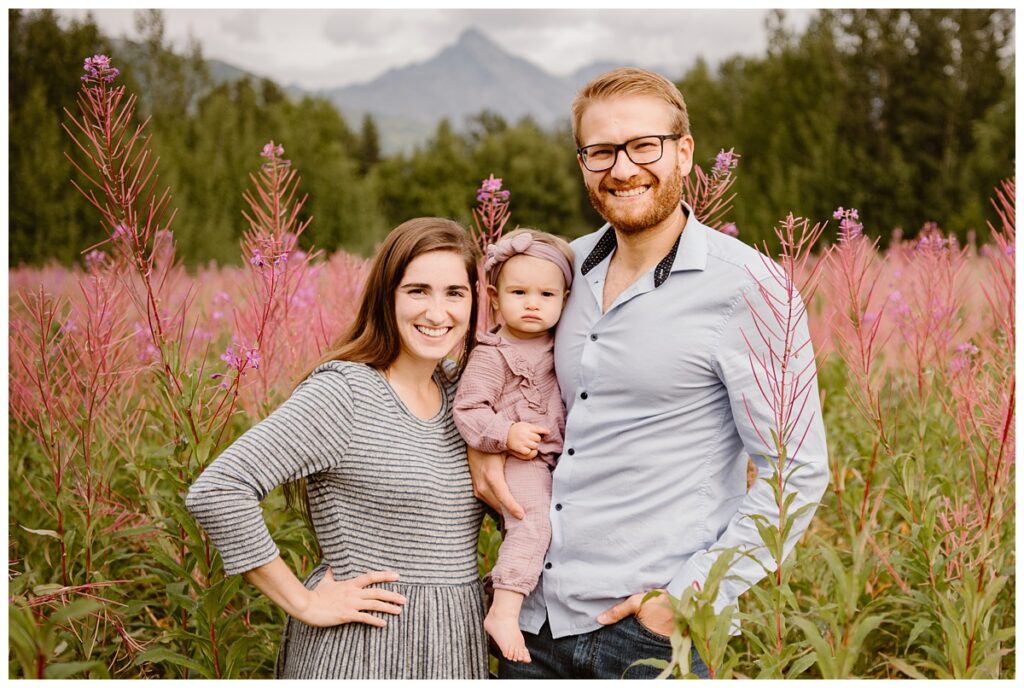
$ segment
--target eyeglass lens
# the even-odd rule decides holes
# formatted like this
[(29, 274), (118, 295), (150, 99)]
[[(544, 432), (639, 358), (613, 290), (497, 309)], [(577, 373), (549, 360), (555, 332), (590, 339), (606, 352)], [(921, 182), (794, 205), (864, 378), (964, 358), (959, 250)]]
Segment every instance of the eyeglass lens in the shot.
[(592, 171), (602, 171), (610, 168), (614, 165), (618, 148), (623, 149), (630, 160), (635, 164), (649, 164), (657, 161), (661, 158), (663, 151), (663, 140), (655, 135), (632, 140), (618, 146), (610, 144), (598, 144), (586, 147), (582, 150), (585, 165)]

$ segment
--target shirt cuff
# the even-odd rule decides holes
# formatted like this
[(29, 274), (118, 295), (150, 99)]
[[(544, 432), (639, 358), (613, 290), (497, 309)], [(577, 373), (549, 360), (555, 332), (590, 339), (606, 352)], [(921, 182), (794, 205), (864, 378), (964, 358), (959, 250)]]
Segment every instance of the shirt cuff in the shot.
[(707, 559), (708, 550), (699, 550), (694, 552), (680, 570), (667, 584), (666, 589), (672, 596), (679, 598), (687, 587), (693, 585), (702, 589), (710, 569), (710, 563)]
[(508, 451), (507, 443), (509, 430), (515, 422), (506, 418), (499, 418), (496, 422), (493, 428), (494, 435), (491, 439), (497, 448), (497, 452), (504, 452)]
[[(703, 590), (711, 567), (714, 563), (719, 553), (706, 550), (697, 550), (665, 588), (672, 596), (679, 598), (687, 586), (693, 585)], [(720, 614), (728, 606), (737, 602), (736, 598), (725, 591), (730, 587), (723, 580), (719, 585), (717, 594), (712, 604), (715, 614)], [(738, 620), (734, 618), (730, 635), (736, 635), (739, 631)]]

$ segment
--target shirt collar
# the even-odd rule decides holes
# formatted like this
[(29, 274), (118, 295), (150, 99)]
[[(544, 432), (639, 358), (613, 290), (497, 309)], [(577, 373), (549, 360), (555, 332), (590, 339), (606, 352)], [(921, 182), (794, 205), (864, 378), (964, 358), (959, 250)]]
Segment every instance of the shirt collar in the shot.
[[(707, 262), (707, 238), (704, 232), (706, 228), (696, 218), (688, 204), (682, 202), (682, 208), (688, 219), (684, 229), (671, 248), (654, 269), (654, 284), (655, 288), (663, 284), (671, 272), (687, 270), (704, 270)], [(581, 274), (585, 275), (592, 269), (606, 259), (617, 247), (616, 231), (607, 223), (604, 233), (584, 260), (581, 269)]]

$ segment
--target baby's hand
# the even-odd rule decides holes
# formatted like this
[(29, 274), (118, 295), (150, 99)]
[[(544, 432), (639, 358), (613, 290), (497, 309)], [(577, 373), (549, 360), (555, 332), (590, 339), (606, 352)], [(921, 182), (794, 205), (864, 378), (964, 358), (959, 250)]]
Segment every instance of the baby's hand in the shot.
[(537, 448), (543, 435), (549, 434), (549, 429), (524, 422), (516, 422), (510, 427), (506, 444), (509, 451), (517, 458), (527, 460), (535, 458), (537, 454)]

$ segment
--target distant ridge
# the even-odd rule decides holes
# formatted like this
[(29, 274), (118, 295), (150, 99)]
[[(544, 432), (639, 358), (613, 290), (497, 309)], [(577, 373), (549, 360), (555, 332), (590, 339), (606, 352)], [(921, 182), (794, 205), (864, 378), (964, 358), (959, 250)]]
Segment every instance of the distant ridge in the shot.
[[(456, 127), (461, 127), (467, 117), (486, 109), (498, 112), (511, 123), (527, 116), (543, 126), (550, 126), (568, 119), (571, 100), (578, 88), (595, 76), (622, 64), (606, 62), (586, 66), (566, 77), (556, 77), (527, 60), (510, 54), (477, 29), (471, 28), (462, 33), (457, 41), (426, 61), (388, 71), (369, 82), (320, 92), (356, 122), (367, 111), (381, 120), (382, 145), (387, 152), (406, 148), (427, 138), (440, 120), (446, 118)], [(400, 125), (404, 141), (396, 140), (390, 133)]]
[[(295, 84), (279, 85), (293, 99), (311, 95), (326, 98), (341, 111), (352, 128), (357, 130), (364, 114), (369, 113), (376, 119), (383, 154), (409, 151), (429, 138), (441, 120), (447, 118), (456, 129), (463, 129), (467, 118), (486, 109), (498, 113), (511, 123), (527, 117), (547, 128), (568, 119), (571, 100), (579, 88), (598, 74), (626, 64), (617, 62), (603, 61), (587, 65), (564, 77), (554, 76), (528, 60), (511, 54), (499, 46), (479, 29), (470, 28), (430, 59), (387, 71), (369, 82), (330, 89), (308, 90)], [(213, 80), (218, 83), (233, 83), (246, 78), (259, 82), (263, 77), (215, 58), (205, 58)], [(117, 41), (119, 50), (130, 62), (141, 47), (130, 41)], [(654, 68), (672, 79), (679, 75)]]

